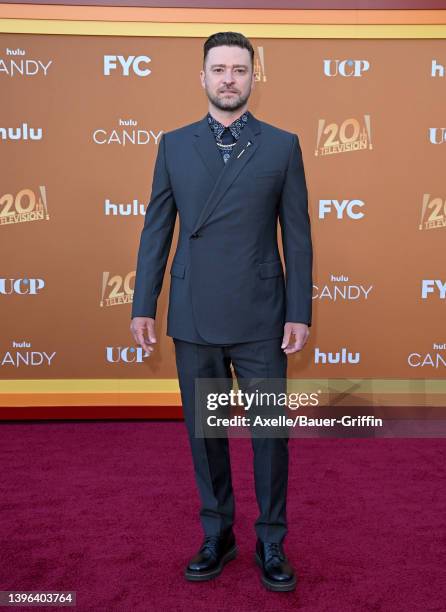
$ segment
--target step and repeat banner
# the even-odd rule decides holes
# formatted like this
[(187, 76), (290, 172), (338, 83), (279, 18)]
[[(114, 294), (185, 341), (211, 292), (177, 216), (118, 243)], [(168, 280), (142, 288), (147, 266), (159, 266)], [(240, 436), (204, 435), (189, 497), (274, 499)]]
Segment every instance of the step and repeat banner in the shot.
[[(177, 237), (177, 226), (158, 307), (156, 352), (149, 358), (134, 343), (129, 329), (137, 250), (150, 193), (154, 163), (162, 133), (204, 117), (208, 104), (199, 80), (205, 36), (64, 35), (60, 34), (0, 33), (0, 79), (2, 94), (0, 125), (0, 234), (1, 256), (0, 285), (1, 330), (0, 341), (1, 406), (8, 407), (34, 406), (36, 418), (40, 407), (59, 406), (61, 413), (76, 417), (76, 406), (143, 406), (150, 417), (152, 406), (180, 406), (172, 339), (165, 334), (171, 260)], [(250, 36), (255, 49), (256, 84), (248, 107), (256, 117), (299, 135), (307, 178), (314, 247), (314, 320), (306, 350), (289, 358), (288, 377), (329, 385), (339, 401), (367, 401), (403, 405), (445, 405), (446, 341), (445, 327), (446, 165), (446, 42), (442, 39), (357, 39), (279, 38)]]

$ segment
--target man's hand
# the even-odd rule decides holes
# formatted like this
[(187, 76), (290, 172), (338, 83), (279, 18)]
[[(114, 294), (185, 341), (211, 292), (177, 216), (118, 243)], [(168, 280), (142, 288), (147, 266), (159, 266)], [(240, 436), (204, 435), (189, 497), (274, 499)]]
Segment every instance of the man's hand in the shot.
[[(309, 329), (307, 325), (302, 323), (286, 322), (284, 328), (284, 334), (281, 347), (287, 355), (301, 350), (306, 343), (309, 336)], [(291, 336), (294, 335), (295, 341), (290, 343)]]
[(130, 329), (135, 340), (147, 353), (150, 356), (154, 349), (152, 345), (157, 342), (155, 332), (155, 321), (153, 318), (145, 317), (134, 317), (131, 322)]

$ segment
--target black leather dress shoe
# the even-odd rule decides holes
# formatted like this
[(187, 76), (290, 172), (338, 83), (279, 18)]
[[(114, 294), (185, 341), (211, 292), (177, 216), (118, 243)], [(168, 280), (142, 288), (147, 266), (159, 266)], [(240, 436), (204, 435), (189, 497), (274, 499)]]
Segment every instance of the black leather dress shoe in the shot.
[(294, 590), (297, 582), (296, 576), (284, 553), (282, 544), (264, 542), (257, 540), (256, 549), (256, 561), (262, 570), (262, 574), (261, 579), (266, 588), (273, 591), (290, 591)]
[(186, 569), (185, 574), (186, 579), (192, 581), (203, 581), (212, 579), (219, 575), (222, 571), (225, 564), (236, 557), (237, 551), (234, 534), (231, 530), (219, 535), (206, 536), (200, 549), (196, 555), (191, 559)]

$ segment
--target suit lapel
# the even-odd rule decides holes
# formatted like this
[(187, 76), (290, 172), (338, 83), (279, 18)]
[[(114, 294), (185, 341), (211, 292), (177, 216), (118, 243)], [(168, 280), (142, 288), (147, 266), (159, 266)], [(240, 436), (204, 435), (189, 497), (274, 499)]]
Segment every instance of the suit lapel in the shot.
[(215, 138), (208, 123), (206, 115), (198, 124), (194, 136), (194, 145), (201, 159), (215, 180), (217, 180), (225, 165), (220, 152), (219, 151), (216, 144)]
[(194, 233), (198, 231), (216, 208), (224, 194), (239, 174), (245, 165), (251, 158), (259, 145), (260, 123), (250, 112), (248, 121), (241, 131), (240, 136), (234, 148), (228, 161), (224, 163), (221, 155), (207, 121), (207, 116), (199, 123), (195, 135), (195, 145), (203, 161), (216, 181), (207, 199), (195, 224)]

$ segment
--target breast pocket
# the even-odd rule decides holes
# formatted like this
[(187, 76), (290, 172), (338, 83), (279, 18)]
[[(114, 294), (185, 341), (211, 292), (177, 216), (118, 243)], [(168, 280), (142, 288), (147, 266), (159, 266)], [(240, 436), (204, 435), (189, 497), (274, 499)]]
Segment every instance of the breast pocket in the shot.
[(284, 173), (283, 172), (282, 170), (268, 170), (266, 171), (258, 172), (254, 174), (254, 178), (260, 178), (258, 179), (265, 178), (275, 178), (280, 176)]

